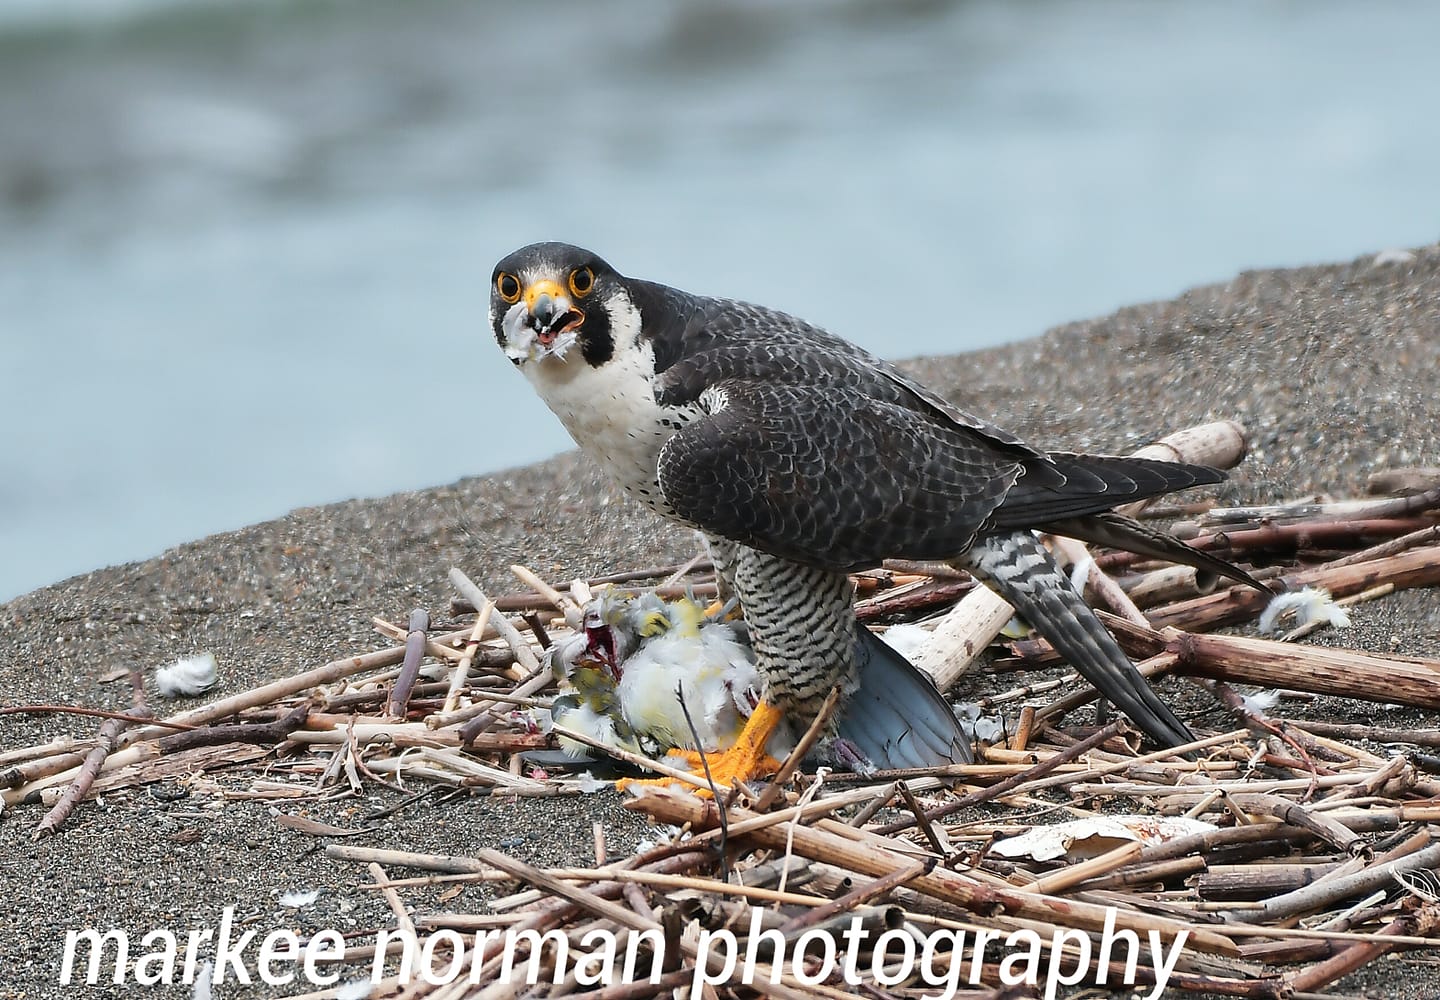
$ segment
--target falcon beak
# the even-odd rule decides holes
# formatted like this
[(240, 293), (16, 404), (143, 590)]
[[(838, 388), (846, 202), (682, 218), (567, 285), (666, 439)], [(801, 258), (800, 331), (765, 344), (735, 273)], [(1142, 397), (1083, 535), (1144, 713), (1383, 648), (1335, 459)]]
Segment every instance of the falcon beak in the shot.
[(574, 306), (568, 293), (557, 283), (547, 278), (533, 282), (526, 290), (524, 299), (530, 318), (530, 324), (536, 335), (536, 339), (541, 345), (548, 346), (560, 335), (577, 329), (584, 322), (585, 313)]

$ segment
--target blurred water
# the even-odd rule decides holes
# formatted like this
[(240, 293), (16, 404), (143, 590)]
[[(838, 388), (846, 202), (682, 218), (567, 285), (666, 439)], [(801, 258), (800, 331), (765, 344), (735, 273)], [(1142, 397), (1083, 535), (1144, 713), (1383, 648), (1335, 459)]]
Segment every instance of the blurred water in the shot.
[(551, 237), (587, 244), (630, 273), (788, 308), (894, 358), (975, 348), (1256, 267), (1328, 260), (1437, 238), (1436, 4), (1319, 2), (1218, 4), (935, 2), (525, 3), (139, 0), (9, 0), (0, 23), (0, 597), (304, 505), (429, 485), (541, 458), (570, 443), (494, 348), (484, 318), (492, 262), (518, 244)]

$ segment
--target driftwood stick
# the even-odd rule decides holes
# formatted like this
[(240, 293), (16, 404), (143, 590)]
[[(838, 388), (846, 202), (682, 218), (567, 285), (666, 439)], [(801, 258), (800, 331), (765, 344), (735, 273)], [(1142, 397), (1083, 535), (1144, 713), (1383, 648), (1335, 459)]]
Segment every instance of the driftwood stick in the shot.
[(562, 612), (567, 624), (572, 629), (580, 628), (582, 619), (582, 612), (580, 606), (559, 590), (547, 583), (526, 566), (519, 564), (512, 564), (509, 568), (514, 575), (550, 603), (553, 607)]
[(949, 611), (932, 632), (930, 640), (917, 653), (913, 659), (914, 665), (931, 675), (940, 691), (944, 693), (965, 674), (1014, 614), (1013, 608), (1002, 598), (987, 587), (975, 586)]
[(14, 789), (49, 776), (61, 773), (84, 764), (85, 753), (60, 753), (50, 757), (28, 761), (15, 765), (0, 772), (0, 790)]
[[(667, 586), (643, 587), (617, 587), (620, 592), (634, 595), (643, 592), (652, 592), (663, 599), (670, 600), (692, 595), (698, 598), (714, 598), (718, 591), (716, 583), (698, 579), (692, 582)], [(522, 612), (546, 609), (559, 613), (564, 609), (553, 605), (548, 598), (539, 593), (505, 594), (494, 599), (497, 610), (504, 612)], [(470, 598), (458, 597), (451, 600), (450, 611), (455, 615), (474, 613), (479, 609)], [(593, 581), (597, 586), (604, 582), (604, 577)]]
[(411, 691), (418, 676), (425, 649), (430, 621), (429, 613), (424, 608), (416, 608), (410, 612), (401, 671), (394, 684), (386, 711), (389, 716), (404, 719)]
[(1316, 735), (1341, 739), (1363, 740), (1381, 743), (1406, 743), (1419, 746), (1440, 748), (1440, 729), (1398, 729), (1360, 724), (1331, 723), (1304, 719), (1290, 719), (1286, 724)]
[[(94, 739), (78, 739), (67, 735), (54, 739), (47, 743), (15, 748), (8, 751), (0, 752), (0, 766), (5, 766), (50, 758), (57, 754), (75, 753), (81, 756), (94, 746)], [(66, 706), (52, 706), (58, 710)]]
[[(1284, 580), (1293, 590), (1307, 585), (1324, 588), (1334, 597), (1349, 596), (1383, 583), (1392, 583), (1397, 590), (1440, 584), (1440, 545), (1414, 548), (1393, 556), (1335, 568), (1324, 566), (1287, 575)], [(1269, 598), (1249, 588), (1233, 587), (1214, 594), (1150, 610), (1147, 615), (1157, 627), (1169, 625), (1191, 629), (1214, 628), (1250, 619), (1262, 611)]]
[[(353, 675), (397, 664), (403, 660), (404, 647), (393, 647), (366, 654), (339, 659), (305, 672), (278, 680), (213, 703), (172, 716), (162, 721), (169, 726), (176, 723), (199, 726), (235, 715), (245, 710), (268, 704)], [(158, 725), (140, 727), (126, 734), (125, 744), (166, 735), (171, 731)], [(435, 638), (436, 642), (452, 641), (467, 634), (468, 630)]]
[(1240, 807), (1251, 813), (1262, 812), (1309, 832), (1319, 840), (1349, 854), (1353, 857), (1370, 857), (1372, 852), (1370, 848), (1357, 833), (1322, 813), (1316, 812), (1300, 804), (1274, 794), (1236, 794), (1232, 797)]
[(1328, 502), (1302, 502), (1246, 507), (1213, 508), (1200, 517), (1200, 523), (1206, 525), (1232, 524), (1264, 521), (1274, 523), (1305, 520), (1313, 521), (1322, 519), (1326, 522), (1399, 518), (1425, 512), (1440, 507), (1440, 487), (1433, 487), (1416, 494), (1392, 499)]
[(1440, 488), (1440, 467), (1426, 467), (1421, 466), (1390, 469), (1372, 474), (1367, 481), (1367, 492), (1371, 494), (1403, 494), (1420, 492)]
[(1258, 526), (1223, 530), (1186, 539), (1188, 543), (1204, 550), (1221, 553), (1254, 550), (1304, 551), (1329, 547), (1342, 548), (1355, 546), (1362, 539), (1393, 538), (1424, 529), (1433, 523), (1432, 519), (1421, 517), (1377, 518), (1331, 521), (1307, 521), (1281, 524), (1263, 523)]
[[(454, 664), (464, 656), (463, 651), (452, 645), (444, 644), (427, 638), (424, 643), (424, 652), (438, 660)], [(409, 630), (377, 616), (371, 618), (374, 630), (388, 638), (405, 644), (409, 634)], [(394, 678), (399, 678), (401, 671), (394, 671)]]
[[(97, 745), (86, 754), (84, 762), (60, 798), (35, 828), (32, 839), (37, 840), (57, 832), (89, 790), (111, 752), (118, 748), (120, 735), (131, 722), (119, 719), (108, 719), (102, 725), (97, 735)], [(143, 680), (137, 667), (129, 670), (135, 716), (149, 716), (144, 695)]]
[(1338, 954), (1309, 968), (1285, 977), (1286, 984), (1298, 994), (1319, 990), (1396, 947), (1395, 937), (1430, 937), (1440, 923), (1440, 912), (1432, 905), (1394, 919), (1368, 940), (1354, 944)]
[(1127, 577), (1118, 581), (1137, 607), (1143, 608), (1172, 603), (1213, 593), (1220, 581), (1214, 577), (1206, 577), (1203, 587), (1196, 568), (1188, 566), (1164, 566), (1147, 572)]
[[(1225, 469), (1233, 468), (1243, 459), (1248, 449), (1245, 428), (1237, 422), (1227, 420), (1198, 425), (1175, 432), (1133, 453), (1132, 457), (1205, 465)], [(1134, 518), (1152, 499), (1123, 505), (1117, 512)]]
[(1277, 894), (1292, 891), (1311, 884), (1336, 866), (1332, 863), (1264, 863), (1266, 864), (1213, 865), (1201, 873), (1195, 883), (1197, 896), (1206, 900), (1245, 901), (1261, 900)]
[(857, 602), (856, 615), (861, 622), (868, 622), (898, 614), (934, 608), (950, 607), (953, 603), (978, 585), (971, 579), (945, 578), (909, 585)]
[(518, 698), (529, 698), (554, 683), (554, 677), (547, 671), (540, 671), (527, 679), (513, 690), (509, 699), (491, 698), (476, 701), (474, 705), (447, 715), (437, 715), (427, 718), (426, 725), (438, 729), (447, 728), (461, 721), (468, 719), (460, 730), (462, 742), (471, 743), (495, 721), (494, 710), (500, 705)]
[(1440, 525), (1434, 525), (1386, 541), (1337, 559), (1326, 565), (1333, 569), (1396, 555), (1409, 549), (1440, 543)]
[(1176, 672), (1272, 687), (1297, 688), (1307, 691), (1378, 702), (1396, 702), (1426, 708), (1440, 708), (1440, 660), (1418, 663), (1331, 648), (1295, 645), (1248, 637), (1213, 635), (1165, 630), (1169, 649), (1179, 657)]
[(264, 724), (242, 724), (214, 725), (161, 738), (155, 743), (161, 754), (175, 753), (195, 747), (242, 743), (261, 745), (276, 745), (286, 740), (298, 729), (305, 725), (310, 709), (309, 704), (301, 704), (278, 720)]

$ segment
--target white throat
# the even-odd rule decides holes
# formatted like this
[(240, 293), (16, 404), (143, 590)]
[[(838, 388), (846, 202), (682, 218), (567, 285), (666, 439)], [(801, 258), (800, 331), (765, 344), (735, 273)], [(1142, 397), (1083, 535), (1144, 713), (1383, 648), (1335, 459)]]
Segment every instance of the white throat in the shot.
[(521, 370), (580, 447), (599, 462), (607, 474), (634, 497), (670, 518), (676, 515), (660, 494), (657, 468), (660, 451), (669, 437), (700, 413), (694, 408), (662, 408), (656, 403), (652, 383), (655, 374), (653, 345), (639, 338), (639, 314), (622, 295), (609, 308), (614, 350), (611, 359), (596, 367), (588, 363), (578, 349), (567, 352), (563, 357), (550, 356), (520, 364)]

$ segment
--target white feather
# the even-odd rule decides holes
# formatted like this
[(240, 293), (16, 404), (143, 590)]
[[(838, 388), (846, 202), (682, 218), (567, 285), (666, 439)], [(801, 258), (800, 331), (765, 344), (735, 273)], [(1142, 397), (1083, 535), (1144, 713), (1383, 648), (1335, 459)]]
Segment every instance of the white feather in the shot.
[[(617, 721), (610, 715), (597, 709), (587, 701), (583, 701), (565, 710), (552, 710), (554, 723), (568, 729), (585, 735), (604, 744), (634, 751), (639, 749), (633, 742), (621, 734), (617, 726)], [(588, 756), (592, 748), (582, 742), (558, 735), (557, 744), (566, 754), (577, 759)]]
[(1338, 628), (1349, 627), (1350, 618), (1346, 609), (1336, 604), (1327, 591), (1318, 588), (1306, 587), (1300, 590), (1277, 595), (1270, 602), (1261, 616), (1257, 627), (1262, 634), (1273, 635), (1279, 631), (1278, 622), (1288, 612), (1294, 612), (1296, 628), (1319, 620)]
[(1077, 592), (1083, 593), (1088, 582), (1088, 578), (1095, 565), (1094, 557), (1088, 554), (1073, 564), (1070, 571), (1070, 578), (1072, 585)]
[(156, 673), (157, 689), (161, 697), (168, 698), (191, 697), (202, 694), (214, 686), (217, 680), (217, 664), (213, 653), (205, 652), (194, 656), (181, 659), (167, 666), (159, 668)]
[(314, 903), (319, 898), (319, 890), (313, 890), (304, 891), (298, 890), (290, 890), (279, 896), (279, 904), (285, 907), (297, 909), (306, 907)]
[(1278, 690), (1262, 690), (1242, 697), (1242, 704), (1244, 711), (1250, 714), (1261, 716), (1265, 715), (1280, 701), (1280, 694)]
[(913, 660), (916, 654), (930, 642), (933, 637), (931, 632), (918, 624), (903, 623), (890, 626), (881, 637), (889, 646), (905, 658)]
[(213, 962), (207, 959), (197, 970), (192, 993), (192, 1000), (211, 1000), (213, 993), (212, 987), (213, 979)]

